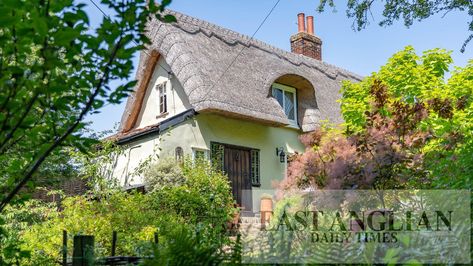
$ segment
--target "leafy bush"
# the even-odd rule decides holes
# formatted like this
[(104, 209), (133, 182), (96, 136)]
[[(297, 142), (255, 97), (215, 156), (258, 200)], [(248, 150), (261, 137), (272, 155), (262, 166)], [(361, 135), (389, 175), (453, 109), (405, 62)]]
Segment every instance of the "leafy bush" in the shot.
[[(23, 232), (31, 227), (41, 223), (52, 218), (57, 217), (58, 213), (54, 203), (46, 203), (36, 200), (30, 200), (16, 205), (7, 207), (4, 214), (0, 218), (0, 265), (20, 265), (31, 256), (31, 251), (24, 247), (25, 242), (23, 238)], [(53, 262), (46, 256), (36, 256), (36, 263), (43, 265), (51, 264)]]
[[(230, 218), (233, 212), (232, 197), (228, 180), (222, 173), (213, 170), (207, 162), (192, 163), (187, 161), (182, 167), (170, 171), (180, 176), (180, 182), (170, 183), (174, 179), (170, 178), (167, 183), (161, 178), (152, 192), (147, 194), (129, 193), (112, 188), (89, 195), (65, 197), (59, 206), (32, 200), (10, 207), (2, 229), (8, 230), (8, 234), (3, 231), (0, 241), (2, 248), (1, 257), (7, 264), (54, 265), (61, 260), (63, 229), (68, 232), (68, 255), (72, 257), (73, 235), (93, 235), (95, 239), (95, 253), (97, 257), (110, 256), (112, 241), (112, 232), (117, 230), (118, 236), (116, 250), (116, 255), (131, 255), (144, 256), (151, 255), (154, 249), (154, 234), (158, 233), (161, 246), (157, 249), (160, 253), (174, 250), (177, 246), (196, 245), (195, 240), (202, 244), (195, 252), (200, 253), (215, 252), (216, 259), (220, 257), (220, 248), (230, 243), (222, 227)], [(170, 161), (164, 161), (161, 166), (157, 166), (154, 170), (170, 169)], [(181, 244), (175, 242), (183, 240)], [(153, 173), (152, 169), (147, 173)]]
[(196, 231), (189, 230), (189, 227), (178, 226), (171, 229), (164, 234), (170, 241), (165, 242), (155, 247), (154, 251), (154, 255), (152, 259), (145, 261), (144, 265), (219, 265), (225, 262), (228, 264), (235, 263), (232, 256), (234, 248), (230, 248), (236, 243), (230, 242), (225, 242), (227, 249), (227, 251), (224, 250), (225, 246), (223, 244), (224, 242), (214, 241), (217, 238), (221, 237), (216, 231), (213, 235), (203, 234), (198, 230)]
[(177, 164), (175, 160), (171, 158), (162, 158), (157, 164), (151, 165), (145, 172), (144, 179), (147, 191), (153, 191), (161, 187), (168, 186), (178, 186), (183, 184), (185, 180), (184, 174), (181, 165)]
[[(473, 60), (463, 68), (455, 67), (448, 79), (447, 73), (453, 61), (449, 52), (441, 49), (434, 49), (426, 51), (419, 56), (412, 47), (408, 46), (403, 50), (393, 55), (380, 70), (358, 83), (345, 82), (342, 89), (343, 96), (341, 100), (342, 113), (348, 132), (365, 132), (370, 126), (367, 113), (373, 112), (373, 104), (376, 100), (376, 94), (371, 91), (374, 80), (380, 81), (386, 88), (385, 101), (379, 111), (384, 120), (401, 118), (394, 121), (401, 142), (404, 129), (413, 126), (415, 130), (425, 132), (425, 141), (422, 145), (422, 149), (418, 154), (418, 158), (423, 157), (423, 167), (427, 175), (426, 179), (419, 180), (413, 185), (420, 186), (427, 183), (430, 188), (471, 188), (471, 181), (473, 170), (473, 103)], [(415, 106), (419, 106), (424, 109), (423, 114), (414, 111), (412, 115), (421, 115), (420, 119), (416, 116), (408, 116), (406, 111)]]
[[(156, 210), (149, 208), (149, 196), (136, 193), (131, 194), (117, 191), (100, 200), (85, 196), (69, 197), (64, 200), (60, 209), (49, 209), (52, 214), (46, 221), (32, 226), (23, 233), (24, 244), (23, 248), (31, 252), (31, 263), (36, 264), (44, 255), (54, 261), (60, 261), (62, 246), (62, 231), (67, 230), (69, 237), (68, 247), (72, 247), (73, 235), (94, 235), (97, 256), (109, 256), (111, 251), (112, 232), (116, 230), (118, 234), (117, 247), (117, 254), (124, 255), (142, 255), (150, 250), (154, 236), (161, 224), (175, 224), (184, 222), (177, 217), (171, 217)], [(69, 256), (72, 256), (72, 248), (69, 248)]]
[[(182, 182), (153, 187), (155, 188), (150, 194), (153, 199), (153, 204), (154, 208), (163, 210), (168, 213), (173, 213), (181, 217), (190, 223), (205, 222), (219, 225), (223, 225), (230, 220), (234, 211), (233, 206), (233, 199), (228, 179), (224, 174), (214, 169), (208, 162), (204, 161), (192, 162), (187, 160), (181, 167), (184, 178)], [(165, 161), (165, 166), (170, 162)]]

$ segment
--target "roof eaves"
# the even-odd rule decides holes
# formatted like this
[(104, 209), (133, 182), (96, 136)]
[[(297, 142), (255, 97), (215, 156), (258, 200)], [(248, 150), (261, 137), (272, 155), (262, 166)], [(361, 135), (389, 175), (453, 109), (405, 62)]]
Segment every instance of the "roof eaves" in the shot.
[(162, 132), (184, 122), (185, 121), (190, 118), (197, 114), (194, 109), (189, 109), (186, 111), (171, 117), (153, 125), (146, 127), (148, 128), (139, 129), (135, 132), (131, 131), (130, 133), (123, 136), (118, 136), (116, 139), (116, 143), (119, 145), (123, 145), (136, 140), (146, 137), (154, 133), (160, 134)]

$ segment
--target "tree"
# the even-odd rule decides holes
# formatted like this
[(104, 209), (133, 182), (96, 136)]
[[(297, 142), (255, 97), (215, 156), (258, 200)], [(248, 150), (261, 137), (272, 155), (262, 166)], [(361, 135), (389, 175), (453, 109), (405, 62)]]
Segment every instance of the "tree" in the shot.
[(127, 82), (115, 89), (109, 87), (111, 81), (128, 79), (132, 71), (132, 57), (135, 52), (144, 48), (149, 41), (145, 34), (146, 22), (154, 17), (164, 21), (174, 21), (171, 15), (159, 15), (171, 1), (165, 0), (159, 5), (153, 1), (101, 0), (112, 12), (109, 16), (105, 16), (101, 24), (95, 31), (91, 30), (88, 15), (84, 10), (85, 4), (69, 0), (47, 1), (5, 0), (0, 2), (0, 10), (2, 14), (0, 21), (0, 110), (0, 212), (10, 202), (25, 184), (30, 183), (33, 176), (49, 156), (55, 153), (62, 147), (71, 147), (85, 151), (94, 141), (80, 133), (85, 126), (84, 117), (88, 114), (96, 112), (107, 103), (118, 103), (125, 97), (134, 85), (135, 81)]
[(473, 161), (473, 61), (463, 68), (456, 68), (448, 80), (444, 76), (452, 62), (449, 52), (437, 49), (426, 51), (419, 57), (411, 46), (406, 48), (391, 57), (386, 65), (377, 72), (358, 83), (346, 81), (342, 87), (341, 110), (345, 122), (341, 129), (322, 128), (300, 138), (306, 147), (305, 153), (293, 157), (288, 169), (288, 178), (282, 183), (283, 187), (305, 187), (310, 186), (340, 189), (349, 188), (366, 188), (387, 189), (413, 187), (418, 188), (448, 188), (467, 189), (471, 188)]
[[(416, 21), (420, 21), (438, 13), (445, 15), (452, 11), (460, 11), (467, 12), (471, 19), (468, 29), (471, 32), (473, 32), (473, 3), (471, 0), (429, 0), (421, 1), (409, 0), (405, 1), (389, 0), (385, 1), (365, 0), (347, 0), (347, 16), (354, 19), (353, 24), (353, 28), (358, 31), (364, 29), (369, 23), (369, 16), (372, 12), (373, 7), (377, 4), (384, 2), (382, 16), (385, 18), (378, 24), (381, 26), (387, 26), (391, 25), (398, 20), (403, 20), (405, 26), (409, 27)], [(335, 8), (334, 0), (321, 0), (317, 10), (322, 13), (327, 6)], [(462, 45), (461, 52), (464, 52), (468, 43), (473, 39), (473, 34), (471, 33)]]

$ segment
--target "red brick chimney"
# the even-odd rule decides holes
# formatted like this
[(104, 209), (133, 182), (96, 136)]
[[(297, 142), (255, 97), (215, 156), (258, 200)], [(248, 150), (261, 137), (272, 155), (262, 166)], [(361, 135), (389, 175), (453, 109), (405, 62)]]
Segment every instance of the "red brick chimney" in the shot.
[(298, 33), (292, 35), (290, 39), (291, 45), (291, 51), (294, 53), (301, 54), (318, 60), (322, 60), (322, 42), (320, 38), (314, 35), (314, 27), (313, 16), (307, 16), (307, 32), (306, 29), (305, 13), (298, 13)]

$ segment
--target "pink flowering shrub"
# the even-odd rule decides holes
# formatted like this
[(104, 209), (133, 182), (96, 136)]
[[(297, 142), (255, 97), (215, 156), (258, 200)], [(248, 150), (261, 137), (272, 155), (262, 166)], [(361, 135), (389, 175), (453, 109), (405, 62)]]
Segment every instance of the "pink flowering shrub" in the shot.
[[(337, 129), (329, 129), (321, 128), (301, 136), (300, 140), (306, 147), (304, 154), (297, 154), (290, 158), (287, 178), (280, 184), (281, 188), (289, 188), (293, 187), (304, 188), (309, 187), (318, 188), (341, 189), (358, 188), (363, 189), (380, 188), (400, 188), (406, 186), (408, 179), (413, 177), (420, 178), (424, 177), (422, 165), (423, 157), (420, 151), (429, 136), (427, 132), (418, 129), (418, 125), (428, 115), (424, 103), (406, 104), (399, 101), (387, 106), (388, 97), (386, 87), (379, 81), (374, 81), (371, 92), (374, 99), (371, 110), (365, 113), (366, 130), (356, 133), (343, 132)], [(385, 115), (386, 111), (391, 115)]]

